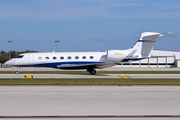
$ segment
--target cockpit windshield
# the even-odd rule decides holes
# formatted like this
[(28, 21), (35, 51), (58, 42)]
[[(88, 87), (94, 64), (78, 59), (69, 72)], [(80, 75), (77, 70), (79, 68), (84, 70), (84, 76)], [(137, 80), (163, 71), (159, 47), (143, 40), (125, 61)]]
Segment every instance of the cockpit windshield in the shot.
[(19, 55), (14, 58), (23, 58), (24, 55)]

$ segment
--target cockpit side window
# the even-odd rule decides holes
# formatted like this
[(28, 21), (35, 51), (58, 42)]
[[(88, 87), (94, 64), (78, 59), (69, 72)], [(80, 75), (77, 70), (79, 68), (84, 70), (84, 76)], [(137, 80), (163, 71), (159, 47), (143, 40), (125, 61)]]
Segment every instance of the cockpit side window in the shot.
[(24, 55), (19, 55), (14, 58), (23, 58)]

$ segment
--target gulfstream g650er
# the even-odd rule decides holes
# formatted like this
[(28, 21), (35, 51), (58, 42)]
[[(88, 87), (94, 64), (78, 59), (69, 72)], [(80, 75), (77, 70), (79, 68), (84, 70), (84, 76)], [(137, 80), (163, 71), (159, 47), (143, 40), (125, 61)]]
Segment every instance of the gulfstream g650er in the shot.
[(134, 61), (139, 60), (150, 57), (150, 53), (156, 41), (157, 37), (159, 37), (170, 33), (161, 33), (149, 32), (145, 32), (143, 33), (142, 33), (140, 38), (132, 48), (123, 50), (108, 50), (104, 52), (62, 52), (42, 53), (29, 53), (21, 54), (15, 57), (5, 63), (7, 66), (22, 67), (49, 67), (61, 69), (71, 69), (69, 70), (76, 69), (86, 69), (89, 73), (94, 75), (96, 72), (95, 68), (96, 69), (100, 69), (113, 66), (117, 64), (117, 63), (121, 63), (130, 61)]

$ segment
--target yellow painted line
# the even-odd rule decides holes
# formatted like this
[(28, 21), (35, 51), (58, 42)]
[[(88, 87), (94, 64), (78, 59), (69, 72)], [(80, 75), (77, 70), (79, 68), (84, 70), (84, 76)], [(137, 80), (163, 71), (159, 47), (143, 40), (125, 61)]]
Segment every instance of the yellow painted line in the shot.
[(118, 76), (124, 78), (130, 78), (128, 76), (120, 75)]
[(25, 78), (33, 78), (33, 76), (31, 75), (25, 75)]
[(125, 87), (130, 87), (130, 85), (120, 85), (118, 86)]

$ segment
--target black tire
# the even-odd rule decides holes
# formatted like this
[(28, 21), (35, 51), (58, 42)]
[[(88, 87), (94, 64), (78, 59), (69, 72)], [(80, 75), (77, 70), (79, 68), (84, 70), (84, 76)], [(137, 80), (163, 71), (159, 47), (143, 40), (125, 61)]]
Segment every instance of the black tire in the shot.
[(96, 70), (92, 70), (88, 72), (92, 75), (95, 75), (96, 74)]

